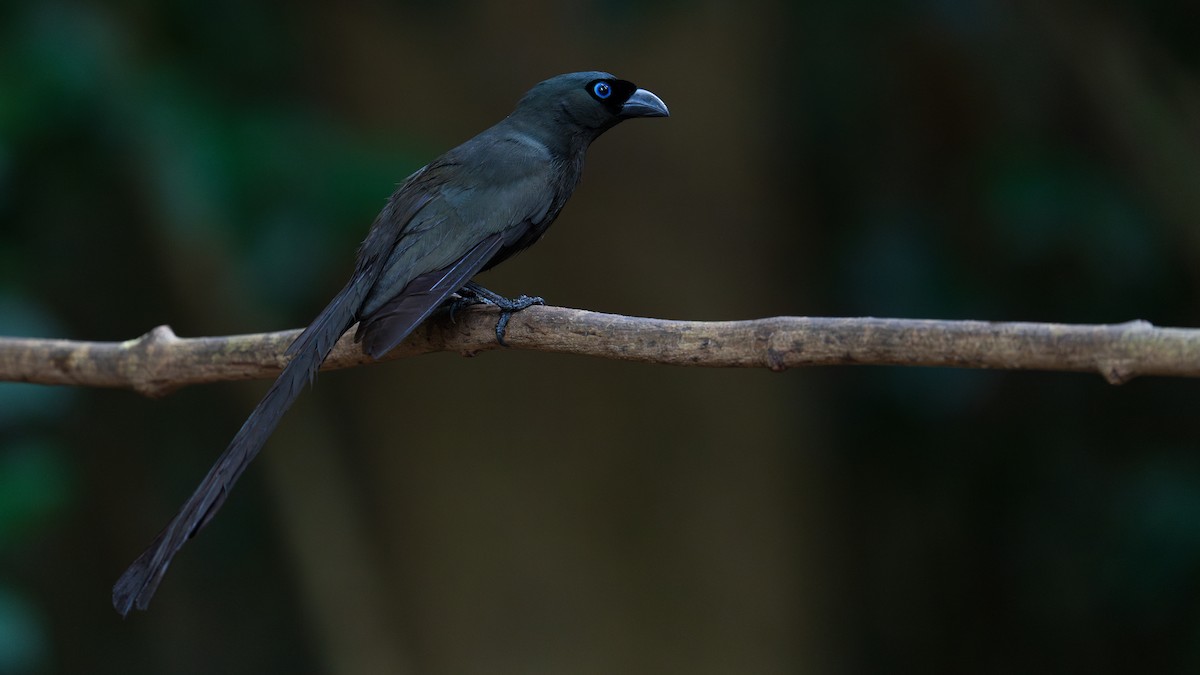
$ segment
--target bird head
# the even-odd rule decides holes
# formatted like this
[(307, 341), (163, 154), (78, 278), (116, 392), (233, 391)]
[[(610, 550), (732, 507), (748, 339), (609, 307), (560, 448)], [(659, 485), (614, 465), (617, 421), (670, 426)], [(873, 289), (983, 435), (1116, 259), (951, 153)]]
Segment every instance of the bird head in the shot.
[(564, 74), (548, 79), (533, 87), (520, 101), (511, 117), (531, 121), (538, 125), (585, 138), (589, 142), (623, 120), (638, 117), (668, 117), (670, 112), (664, 102), (652, 92), (639, 88), (631, 82), (619, 79), (609, 73), (597, 71)]

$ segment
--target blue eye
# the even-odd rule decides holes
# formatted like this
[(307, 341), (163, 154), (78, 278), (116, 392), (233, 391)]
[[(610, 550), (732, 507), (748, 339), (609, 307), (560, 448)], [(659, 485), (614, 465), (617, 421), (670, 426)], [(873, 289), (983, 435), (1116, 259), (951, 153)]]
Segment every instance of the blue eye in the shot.
[(601, 100), (609, 98), (611, 96), (612, 90), (609, 84), (605, 82), (597, 82), (593, 88), (593, 92), (596, 97)]

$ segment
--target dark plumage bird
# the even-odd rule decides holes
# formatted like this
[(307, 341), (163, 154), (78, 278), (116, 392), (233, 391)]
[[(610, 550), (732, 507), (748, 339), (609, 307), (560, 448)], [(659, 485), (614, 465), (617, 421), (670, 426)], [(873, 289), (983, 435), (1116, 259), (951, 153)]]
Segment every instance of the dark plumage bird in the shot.
[[(209, 522), (307, 382), (311, 380), (339, 337), (355, 323), (364, 351), (376, 359), (395, 347), (456, 291), (468, 299), (496, 304), (509, 313), (540, 300), (528, 297), (509, 302), (470, 281), (472, 277), (536, 242), (553, 222), (579, 182), (587, 148), (599, 135), (629, 117), (667, 117), (668, 109), (655, 94), (601, 71), (559, 75), (533, 87), (508, 117), (410, 175), (388, 200), (358, 251), (356, 265), (350, 280), (288, 349), (291, 360), (177, 515), (123, 574), (113, 587), (113, 605), (124, 616), (134, 607), (146, 609), (173, 558), (182, 545)], [(502, 339), (503, 323), (497, 325), (497, 339)]]

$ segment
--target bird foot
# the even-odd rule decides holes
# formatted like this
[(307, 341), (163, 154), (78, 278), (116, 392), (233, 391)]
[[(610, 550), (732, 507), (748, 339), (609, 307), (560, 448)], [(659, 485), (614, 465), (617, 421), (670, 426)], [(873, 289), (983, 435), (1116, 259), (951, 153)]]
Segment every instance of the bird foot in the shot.
[(468, 306), (483, 304), (497, 307), (501, 312), (495, 328), (495, 332), (498, 343), (503, 346), (507, 346), (504, 338), (507, 326), (513, 314), (534, 305), (545, 305), (544, 299), (539, 296), (528, 296), (523, 294), (515, 298), (507, 298), (485, 288), (473, 282), (470, 282), (457, 292), (459, 297), (450, 301), (449, 308), (450, 317), (452, 321), (455, 312)]

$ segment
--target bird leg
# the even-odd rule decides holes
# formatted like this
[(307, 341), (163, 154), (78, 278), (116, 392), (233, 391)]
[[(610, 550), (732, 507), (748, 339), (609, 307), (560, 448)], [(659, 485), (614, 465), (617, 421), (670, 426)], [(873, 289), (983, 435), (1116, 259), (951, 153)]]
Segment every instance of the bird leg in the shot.
[(474, 282), (469, 282), (456, 293), (460, 296), (448, 302), (451, 321), (455, 312), (465, 307), (477, 304), (483, 304), (496, 307), (502, 311), (495, 327), (495, 332), (499, 345), (507, 346), (504, 339), (505, 332), (512, 314), (534, 305), (545, 305), (544, 299), (539, 296), (529, 296), (522, 294), (516, 298), (510, 299), (487, 289)]

